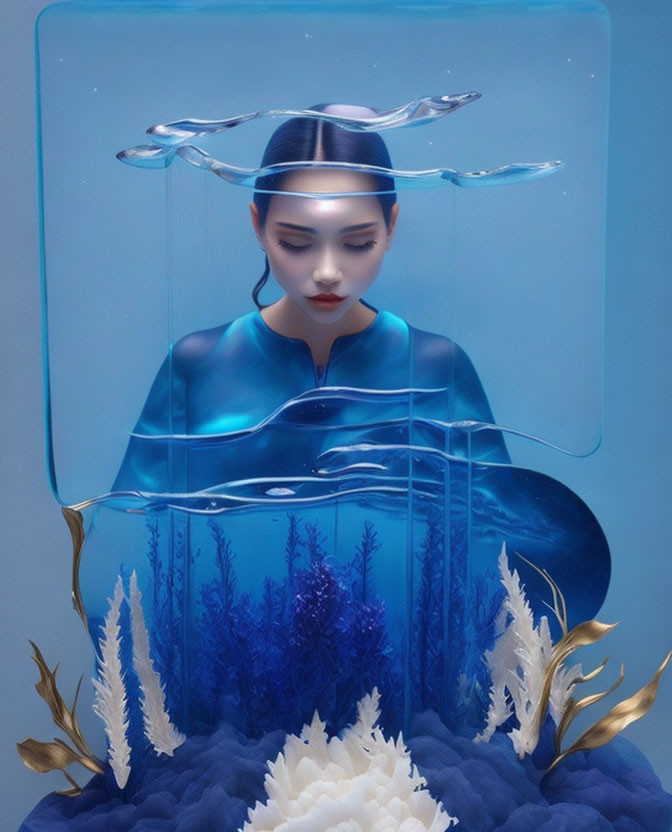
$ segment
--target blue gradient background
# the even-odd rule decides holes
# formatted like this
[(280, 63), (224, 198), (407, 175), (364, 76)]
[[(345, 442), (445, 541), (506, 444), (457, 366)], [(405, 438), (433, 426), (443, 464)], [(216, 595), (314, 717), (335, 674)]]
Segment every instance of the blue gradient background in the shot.
[[(613, 584), (601, 618), (621, 625), (599, 652), (627, 664), (623, 695), (629, 695), (646, 682), (672, 643), (671, 617), (672, 573), (667, 560), (672, 519), (670, 458), (672, 448), (667, 423), (672, 408), (669, 262), (671, 258), (672, 178), (666, 166), (670, 115), (672, 7), (662, 0), (607, 0), (613, 26), (611, 125), (609, 149), (604, 431), (602, 446), (589, 460), (556, 459), (552, 473), (580, 494), (600, 518), (612, 547), (614, 566)], [(2, 588), (2, 670), (0, 683), (3, 790), (0, 806), (1, 829), (13, 830), (45, 791), (65, 785), (60, 774), (39, 776), (22, 767), (13, 744), (29, 735), (46, 741), (54, 732), (47, 709), (32, 690), (37, 675), (26, 639), (34, 638), (50, 662), (62, 660), (62, 691), (70, 699), (80, 673), (91, 673), (91, 652), (83, 627), (69, 605), (70, 550), (67, 531), (47, 484), (44, 460), (34, 112), (33, 21), (42, 4), (28, 0), (5, 0), (0, 38), (4, 143), (2, 158), (0, 249), (3, 259), (0, 333), (4, 395), (1, 400), (2, 555), (5, 561)], [(668, 789), (672, 791), (672, 680), (664, 677), (653, 713), (625, 732), (648, 756)], [(102, 750), (102, 730), (90, 712), (88, 688), (80, 706), (84, 731)]]

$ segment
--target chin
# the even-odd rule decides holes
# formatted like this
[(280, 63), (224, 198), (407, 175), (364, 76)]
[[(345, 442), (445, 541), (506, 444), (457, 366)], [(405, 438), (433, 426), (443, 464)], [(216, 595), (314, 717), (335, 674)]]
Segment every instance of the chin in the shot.
[(351, 303), (345, 308), (341, 305), (334, 309), (328, 309), (322, 310), (309, 307), (305, 310), (309, 316), (314, 322), (325, 325), (337, 323), (345, 317), (352, 307)]

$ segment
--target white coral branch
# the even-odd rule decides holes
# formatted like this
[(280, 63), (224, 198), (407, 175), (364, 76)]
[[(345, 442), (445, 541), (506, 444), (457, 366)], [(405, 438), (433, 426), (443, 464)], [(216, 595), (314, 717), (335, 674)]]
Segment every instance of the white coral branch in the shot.
[(135, 671), (139, 679), (142, 695), (141, 705), (143, 716), (145, 734), (153, 746), (157, 754), (172, 756), (174, 752), (185, 740), (185, 736), (175, 728), (166, 709), (164, 689), (158, 673), (154, 668), (150, 653), (149, 635), (145, 623), (141, 602), (142, 595), (138, 587), (137, 576), (134, 570), (130, 580), (130, 594), (131, 624), (133, 639), (133, 660)]
[(92, 680), (95, 692), (94, 711), (104, 722), (109, 747), (108, 752), (109, 761), (118, 786), (123, 789), (127, 783), (130, 772), (130, 748), (127, 741), (128, 719), (127, 700), (120, 655), (120, 631), (119, 622), (121, 605), (124, 598), (122, 579), (119, 575), (116, 584), (113, 598), (109, 600), (110, 608), (101, 629), (102, 635), (99, 641), (100, 655), (98, 662), (98, 678)]
[(442, 832), (457, 823), (427, 791), (426, 782), (412, 763), (401, 734), (396, 741), (385, 738), (377, 723), (380, 715), (378, 690), (358, 702), (358, 718), (355, 724), (344, 731), (342, 738), (327, 738), (324, 723), (316, 712), (310, 725), (305, 725), (300, 735), (288, 735), (283, 750), (269, 767), (265, 782), (268, 799), (265, 804), (257, 802), (243, 828), (243, 832), (323, 832), (342, 828), (357, 832), (375, 832), (383, 829), (390, 832)]
[[(503, 725), (514, 712), (519, 724), (508, 733), (519, 758), (534, 751), (538, 742), (538, 722), (544, 678), (552, 653), (552, 643), (548, 618), (544, 615), (535, 627), (534, 617), (516, 570), (510, 570), (504, 544), (499, 559), (501, 582), (507, 592), (497, 622), (499, 631), (493, 649), (485, 653), (484, 658), (491, 674), (492, 684), (485, 729), (474, 740), (489, 741), (497, 727)], [(581, 671), (580, 665), (567, 670), (562, 665), (554, 677), (550, 700), (550, 710), (554, 720), (559, 723)]]
[(563, 664), (556, 673), (553, 679), (549, 704), (549, 711), (556, 725), (559, 725), (564, 714), (569, 706), (577, 681), (582, 675), (582, 664), (579, 663), (566, 670)]

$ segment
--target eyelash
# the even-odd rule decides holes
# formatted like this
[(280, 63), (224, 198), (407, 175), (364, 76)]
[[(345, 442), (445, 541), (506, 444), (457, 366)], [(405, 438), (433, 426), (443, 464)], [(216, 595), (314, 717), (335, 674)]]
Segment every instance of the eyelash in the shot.
[(345, 248), (356, 253), (362, 253), (370, 250), (377, 245), (377, 240), (370, 240), (361, 244), (357, 244), (345, 243)]
[[(378, 244), (376, 240), (370, 240), (360, 244), (344, 243), (344, 248), (353, 253), (364, 253), (371, 250), (371, 249)], [(297, 245), (283, 239), (279, 239), (278, 244), (280, 247), (292, 253), (299, 254), (308, 250), (311, 246), (310, 244), (302, 245)]]
[(310, 248), (310, 244), (302, 245), (296, 245), (282, 239), (278, 239), (278, 245), (288, 251), (294, 253), (300, 253), (306, 251)]

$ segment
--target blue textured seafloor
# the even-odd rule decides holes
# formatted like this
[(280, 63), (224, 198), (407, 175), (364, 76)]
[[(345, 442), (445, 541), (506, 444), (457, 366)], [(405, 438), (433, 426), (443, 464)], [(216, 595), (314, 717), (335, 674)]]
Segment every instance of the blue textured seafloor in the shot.
[[(551, 756), (549, 734), (545, 735), (534, 757), (519, 762), (507, 737), (498, 733), (489, 744), (474, 744), (470, 739), (453, 735), (433, 711), (417, 716), (408, 743), (414, 761), (427, 779), (431, 791), (460, 822), (460, 828), (474, 832), (644, 832), (668, 832), (672, 827), (672, 796), (666, 793), (644, 756), (629, 742), (619, 737), (606, 747), (570, 756), (547, 777), (541, 778)], [(280, 730), (251, 741), (225, 724), (210, 736), (191, 736), (172, 759), (158, 758), (124, 798), (103, 776), (94, 776), (80, 797), (72, 799), (52, 794), (41, 801), (25, 821), (18, 832), (201, 832), (233, 832), (243, 825), (249, 805), (265, 797), (263, 782), (267, 759), (274, 758), (283, 746), (284, 735)]]

